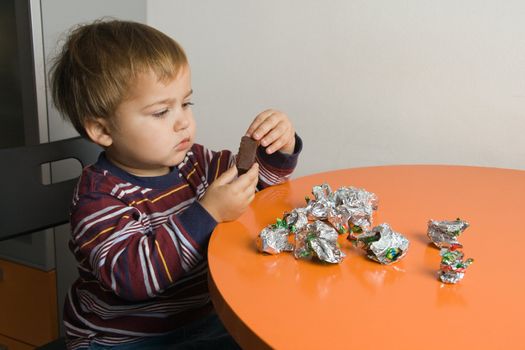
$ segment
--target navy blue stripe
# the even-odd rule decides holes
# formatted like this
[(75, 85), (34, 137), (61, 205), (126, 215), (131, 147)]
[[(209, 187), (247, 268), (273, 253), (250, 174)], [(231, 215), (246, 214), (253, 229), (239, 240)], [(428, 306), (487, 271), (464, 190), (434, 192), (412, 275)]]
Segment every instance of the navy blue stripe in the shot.
[(198, 201), (196, 201), (191, 205), (182, 213), (178, 217), (184, 228), (191, 236), (196, 243), (202, 248), (206, 247), (211, 234), (217, 224), (214, 218), (202, 207)]

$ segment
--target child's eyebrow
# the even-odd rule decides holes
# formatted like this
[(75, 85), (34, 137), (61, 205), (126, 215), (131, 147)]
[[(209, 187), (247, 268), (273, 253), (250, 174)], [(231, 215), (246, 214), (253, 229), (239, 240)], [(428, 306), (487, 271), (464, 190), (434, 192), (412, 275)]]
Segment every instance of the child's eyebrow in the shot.
[[(168, 104), (172, 103), (176, 101), (176, 98), (170, 98), (166, 99), (154, 102), (143, 107), (142, 110), (145, 110), (153, 106), (161, 104)], [(187, 99), (189, 97), (193, 94), (193, 89), (192, 89), (184, 96), (183, 100)]]

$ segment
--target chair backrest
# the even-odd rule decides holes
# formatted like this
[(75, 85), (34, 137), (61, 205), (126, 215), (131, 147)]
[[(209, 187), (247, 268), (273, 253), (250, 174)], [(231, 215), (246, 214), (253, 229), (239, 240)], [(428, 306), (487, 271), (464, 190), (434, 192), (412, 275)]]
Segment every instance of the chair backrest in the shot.
[(69, 220), (69, 209), (73, 193), (78, 177), (57, 183), (44, 184), (42, 180), (42, 165), (49, 163), (71, 158), (78, 160), (83, 167), (95, 162), (101, 150), (98, 146), (80, 137), (23, 147), (0, 149), (0, 241), (38, 231), (65, 223)]

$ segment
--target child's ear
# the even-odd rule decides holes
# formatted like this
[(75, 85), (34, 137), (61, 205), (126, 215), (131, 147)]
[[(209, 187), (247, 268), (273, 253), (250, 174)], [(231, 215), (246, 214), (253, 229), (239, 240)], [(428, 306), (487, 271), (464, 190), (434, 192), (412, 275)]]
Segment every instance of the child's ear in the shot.
[(105, 119), (101, 118), (88, 118), (85, 122), (84, 127), (87, 134), (92, 141), (97, 144), (103, 147), (109, 147), (112, 143), (112, 139), (109, 126), (109, 122)]

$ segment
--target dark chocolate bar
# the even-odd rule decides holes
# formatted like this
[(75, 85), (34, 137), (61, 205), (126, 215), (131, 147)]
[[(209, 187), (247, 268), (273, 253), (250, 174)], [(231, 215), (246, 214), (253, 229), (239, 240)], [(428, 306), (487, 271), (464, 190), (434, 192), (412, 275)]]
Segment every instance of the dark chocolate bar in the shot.
[(238, 171), (239, 176), (247, 172), (251, 167), (255, 161), (257, 146), (258, 148), (258, 142), (254, 140), (248, 136), (243, 136), (239, 147), (239, 151), (237, 155), (237, 159), (236, 164)]

